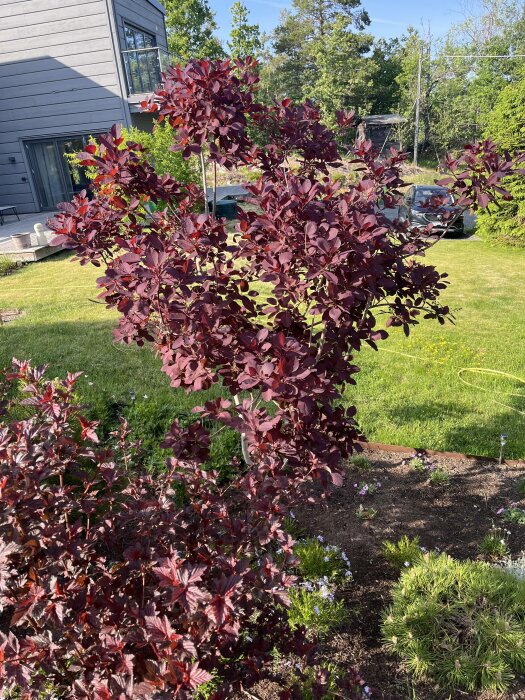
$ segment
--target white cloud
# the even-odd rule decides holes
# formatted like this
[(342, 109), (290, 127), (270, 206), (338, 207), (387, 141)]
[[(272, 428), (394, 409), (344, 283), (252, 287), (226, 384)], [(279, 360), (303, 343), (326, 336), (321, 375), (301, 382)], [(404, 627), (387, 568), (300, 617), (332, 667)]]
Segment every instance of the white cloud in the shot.
[(384, 19), (381, 18), (371, 17), (371, 22), (373, 23), (389, 25), (396, 26), (404, 26), (404, 23), (399, 21)]

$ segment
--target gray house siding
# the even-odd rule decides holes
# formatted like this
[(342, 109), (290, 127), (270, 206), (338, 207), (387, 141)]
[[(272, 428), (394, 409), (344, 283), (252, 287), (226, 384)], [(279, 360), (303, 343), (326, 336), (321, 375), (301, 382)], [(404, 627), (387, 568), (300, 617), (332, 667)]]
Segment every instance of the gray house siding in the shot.
[(160, 47), (166, 45), (163, 14), (154, 0), (38, 0), (0, 0), (0, 205), (15, 205), (21, 213), (39, 210), (34, 174), (29, 166), (27, 145), (38, 140), (105, 132), (116, 122), (130, 125), (131, 119), (121, 53), (125, 45), (120, 30), (126, 21), (155, 34)]

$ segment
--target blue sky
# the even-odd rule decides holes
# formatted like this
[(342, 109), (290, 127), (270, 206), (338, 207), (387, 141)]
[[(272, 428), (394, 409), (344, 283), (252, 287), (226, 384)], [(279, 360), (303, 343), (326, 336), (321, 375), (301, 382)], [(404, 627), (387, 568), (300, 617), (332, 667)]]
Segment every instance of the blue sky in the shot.
[[(431, 31), (434, 36), (443, 36), (451, 25), (462, 20), (461, 10), (461, 3), (455, 0), (362, 0), (362, 5), (368, 12), (372, 20), (369, 31), (377, 37), (389, 37), (400, 36), (409, 24), (420, 28), (422, 21), (425, 26), (430, 26)], [(291, 6), (291, 0), (243, 0), (250, 13), (251, 21), (259, 24), (262, 31), (269, 33), (277, 25), (281, 10)], [(210, 4), (216, 15), (216, 19), (219, 26), (219, 35), (222, 40), (226, 40), (229, 33), (230, 14), (229, 9), (235, 0), (210, 0)]]

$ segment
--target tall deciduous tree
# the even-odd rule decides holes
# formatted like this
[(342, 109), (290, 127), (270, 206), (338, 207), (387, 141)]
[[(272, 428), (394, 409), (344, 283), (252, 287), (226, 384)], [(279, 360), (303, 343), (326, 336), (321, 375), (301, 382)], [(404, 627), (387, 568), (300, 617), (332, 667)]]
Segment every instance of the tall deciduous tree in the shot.
[(232, 24), (228, 46), (229, 54), (234, 59), (239, 58), (243, 59), (250, 56), (256, 58), (260, 55), (263, 45), (261, 38), (259, 25), (249, 23), (249, 13), (245, 5), (241, 2), (237, 1), (231, 6)]
[(349, 107), (361, 109), (364, 105), (363, 96), (372, 71), (372, 60), (365, 57), (372, 45), (372, 37), (359, 32), (370, 23), (367, 13), (361, 8), (360, 0), (339, 0), (335, 2), (307, 0), (293, 0), (292, 10), (284, 12), (273, 36), (274, 57), (265, 68), (262, 74), (263, 90), (271, 97), (279, 99), (285, 95), (297, 102), (309, 97), (320, 104), (329, 121), (334, 122), (336, 109)]
[(185, 63), (191, 59), (216, 58), (221, 58), (225, 56), (224, 50), (219, 40), (214, 34), (217, 27), (214, 13), (206, 0), (165, 0), (164, 4), (166, 8), (166, 22), (168, 37), (168, 45), (173, 63)]
[(525, 51), (525, 8), (520, 0), (484, 0), (479, 10), (465, 16), (464, 21), (452, 27), (444, 41), (438, 41), (411, 28), (403, 41), (400, 72), (397, 81), (400, 87), (402, 112), (410, 119), (407, 128), (413, 133), (419, 48), (423, 49), (422, 78), (422, 92), (420, 106), (422, 125), (420, 147), (441, 158), (447, 151), (461, 148), (467, 141), (479, 138), (487, 128), (489, 117), (499, 95), (509, 83), (517, 83)]

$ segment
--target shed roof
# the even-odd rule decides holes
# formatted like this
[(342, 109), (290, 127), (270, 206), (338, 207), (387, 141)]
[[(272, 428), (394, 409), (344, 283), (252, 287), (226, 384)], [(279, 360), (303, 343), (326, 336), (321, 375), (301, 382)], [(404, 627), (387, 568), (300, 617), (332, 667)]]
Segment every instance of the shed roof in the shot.
[(368, 125), (391, 125), (396, 124), (403, 123), (407, 121), (407, 119), (401, 115), (397, 114), (386, 114), (382, 115), (371, 115), (363, 117), (363, 121)]

